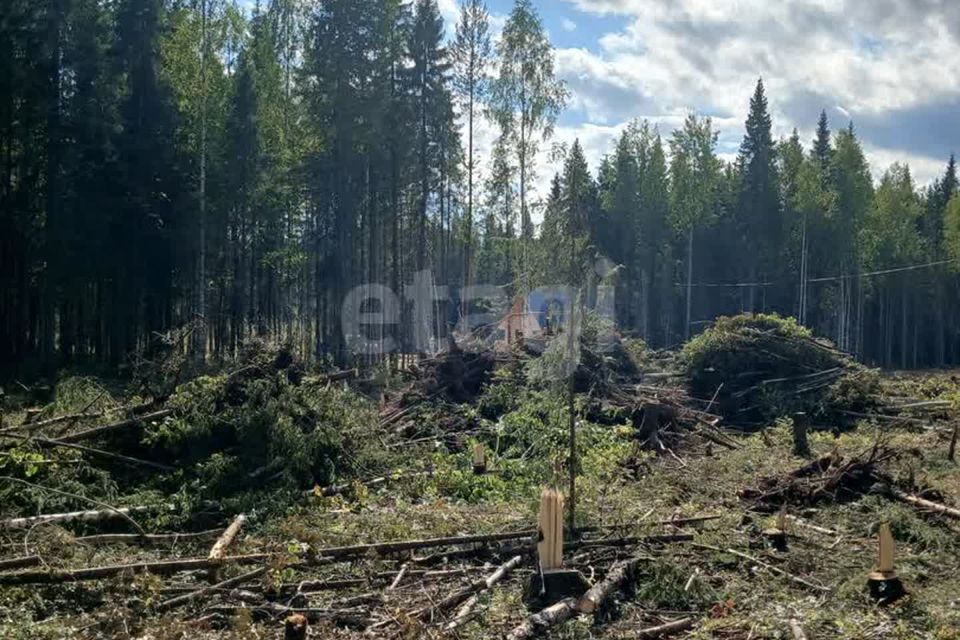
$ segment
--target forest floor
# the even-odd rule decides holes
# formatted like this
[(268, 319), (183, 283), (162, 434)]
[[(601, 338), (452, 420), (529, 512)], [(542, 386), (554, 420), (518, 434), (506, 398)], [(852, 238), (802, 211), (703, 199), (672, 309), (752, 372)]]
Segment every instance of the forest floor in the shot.
[[(403, 386), (366, 407), (373, 422), (342, 452), (356, 462), (337, 484), (257, 494), (254, 488), (225, 500), (184, 498), (194, 485), (176, 473), (171, 486), (118, 472), (105, 481), (87, 451), (21, 445), (7, 449), (0, 470), (8, 492), (0, 510), (0, 638), (284, 638), (284, 620), (298, 612), (310, 620), (310, 638), (500, 638), (513, 633), (538, 610), (524, 605), (524, 591), (537, 569), (535, 532), (543, 483), (564, 484), (565, 405), (561, 394), (517, 389), (517, 370), (508, 358), (474, 393), (459, 383), (439, 400), (436, 388)], [(576, 506), (578, 535), (567, 543), (563, 561), (597, 585), (619, 560), (635, 559), (629, 579), (612, 591), (596, 614), (577, 613), (547, 629), (532, 629), (555, 638), (802, 638), (960, 638), (960, 520), (896, 498), (892, 491), (956, 508), (960, 503), (960, 464), (948, 460), (958, 379), (953, 371), (883, 374), (882, 395), (902, 410), (874, 414), (841, 431), (812, 428), (808, 455), (797, 456), (791, 422), (780, 419), (751, 432), (677, 419), (664, 429), (656, 448), (637, 440), (637, 419), (601, 420), (586, 393), (578, 397), (580, 461)], [(892, 604), (879, 604), (867, 593), (866, 580), (876, 563), (879, 524), (888, 523), (896, 543), (896, 570), (908, 594)], [(68, 510), (157, 504), (175, 505), (95, 522), (12, 523), (11, 518)], [(45, 414), (82, 412), (104, 387), (88, 384)], [(213, 545), (239, 512), (246, 518), (221, 562), (206, 562)], [(648, 405), (680, 393), (670, 374), (641, 384)], [(475, 442), (486, 443), (488, 473), (473, 473)], [(27, 420), (26, 401), (5, 416), (6, 433)], [(37, 489), (57, 482), (65, 493), (85, 495), (99, 507)], [(133, 524), (151, 534), (196, 533), (147, 545)], [(787, 548), (774, 550), (764, 531), (783, 527)], [(520, 556), (490, 588), (481, 581), (515, 556)], [(680, 620), (677, 631), (645, 636), (645, 630)], [(348, 382), (325, 379), (321, 388), (342, 393)], [(144, 398), (113, 395), (114, 406), (140, 403)], [(143, 564), (195, 558), (175, 568)], [(142, 443), (125, 448), (114, 442), (111, 451), (144, 451)], [(655, 367), (669, 370), (672, 356), (660, 355)], [(176, 465), (184, 458), (169, 455), (152, 458)], [(399, 542), (411, 544), (365, 548), (357, 545)], [(196, 472), (207, 478), (216, 464)], [(696, 410), (708, 416), (712, 401)], [(83, 491), (99, 482), (108, 489)]]

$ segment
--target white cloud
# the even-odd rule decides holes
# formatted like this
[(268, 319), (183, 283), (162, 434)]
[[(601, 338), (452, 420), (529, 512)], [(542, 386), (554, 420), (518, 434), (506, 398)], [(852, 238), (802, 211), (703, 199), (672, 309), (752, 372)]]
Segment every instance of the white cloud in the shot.
[(578, 25), (574, 21), (567, 18), (563, 18), (561, 25), (564, 30), (570, 32), (576, 31)]
[[(557, 72), (572, 88), (571, 108), (595, 123), (621, 122), (631, 116), (670, 117), (692, 110), (717, 116), (723, 151), (734, 152), (757, 77), (764, 78), (777, 137), (788, 134), (795, 125), (805, 130), (815, 124), (820, 109), (826, 107), (836, 129), (851, 118), (856, 122), (881, 122), (890, 114), (904, 114), (914, 125), (952, 129), (947, 113), (954, 104), (960, 112), (960, 2), (941, 0), (792, 0), (772, 3), (768, 0), (566, 0), (583, 11), (624, 16), (627, 21), (621, 30), (602, 35), (598, 50), (570, 49), (558, 51)], [(931, 166), (944, 149), (927, 144), (925, 149), (906, 132), (901, 156)], [(878, 147), (897, 152), (888, 135)], [(877, 132), (864, 127), (865, 142)], [(930, 112), (929, 104), (941, 104), (940, 112)]]

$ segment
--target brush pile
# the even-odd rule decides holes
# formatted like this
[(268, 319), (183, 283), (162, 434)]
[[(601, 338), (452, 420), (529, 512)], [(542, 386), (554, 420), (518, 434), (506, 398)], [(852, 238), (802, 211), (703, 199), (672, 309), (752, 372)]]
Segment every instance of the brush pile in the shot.
[(758, 511), (773, 512), (785, 505), (798, 506), (810, 506), (826, 502), (839, 503), (856, 499), (871, 491), (875, 485), (888, 486), (891, 482), (880, 468), (882, 464), (897, 459), (903, 453), (885, 446), (878, 445), (859, 455), (846, 457), (835, 451), (785, 474), (762, 478), (756, 487), (742, 490), (740, 494), (741, 499), (752, 501)]
[(813, 420), (828, 421), (834, 424), (848, 422), (845, 412), (864, 412), (874, 407), (873, 399), (879, 391), (878, 373), (859, 365), (851, 356), (838, 350), (827, 341), (813, 337), (809, 330), (797, 324), (793, 319), (770, 315), (743, 315), (719, 318), (714, 325), (685, 345), (683, 351), (691, 392), (698, 397), (716, 397), (718, 412), (733, 424), (745, 426), (765, 426), (778, 417), (804, 412)]

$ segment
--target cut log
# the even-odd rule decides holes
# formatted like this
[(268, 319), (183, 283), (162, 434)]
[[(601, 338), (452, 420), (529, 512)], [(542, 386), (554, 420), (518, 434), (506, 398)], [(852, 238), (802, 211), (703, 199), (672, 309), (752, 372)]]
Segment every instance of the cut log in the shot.
[(226, 557), (215, 562), (207, 558), (195, 558), (94, 567), (70, 570), (32, 571), (0, 574), (0, 585), (49, 584), (76, 581), (96, 580), (110, 577), (125, 573), (148, 573), (163, 575), (192, 570), (208, 569), (218, 565), (262, 563), (271, 558), (271, 554), (251, 554), (249, 555)]
[(254, 570), (209, 586), (201, 588), (186, 594), (178, 596), (162, 602), (158, 606), (159, 611), (167, 611), (186, 604), (196, 599), (215, 592), (219, 590), (236, 587), (259, 577), (267, 572), (268, 567), (261, 567)]
[(140, 506), (110, 510), (93, 510), (41, 515), (9, 519), (4, 521), (0, 521), (0, 530), (7, 529), (19, 529), (30, 528), (39, 524), (62, 523), (74, 521), (95, 522), (116, 518), (122, 518), (131, 514), (148, 511), (152, 511), (162, 508), (162, 506)]
[(513, 629), (507, 636), (507, 640), (525, 640), (543, 632), (550, 628), (566, 621), (576, 613), (576, 599), (568, 598), (557, 603), (531, 616), (525, 621)]
[(169, 409), (162, 410), (136, 417), (123, 420), (109, 424), (102, 425), (64, 436), (59, 439), (59, 442), (66, 443), (73, 443), (121, 430), (147, 422), (159, 420), (171, 415), (175, 412)]
[(921, 498), (917, 496), (906, 493), (897, 488), (892, 486), (887, 487), (889, 493), (898, 500), (916, 507), (955, 519), (960, 519), (960, 509), (955, 508)]
[(695, 622), (693, 618), (685, 618), (679, 620), (648, 628), (642, 629), (636, 633), (635, 638), (640, 639), (652, 639), (665, 637), (679, 632), (688, 630), (694, 626)]
[(245, 522), (247, 518), (243, 513), (235, 517), (235, 518), (218, 539), (209, 552), (208, 558), (212, 561), (217, 561), (224, 557), (228, 548), (234, 540)]
[(588, 614), (596, 612), (603, 601), (609, 597), (611, 593), (621, 588), (635, 574), (637, 566), (650, 559), (644, 556), (638, 556), (627, 560), (616, 563), (610, 570), (604, 580), (591, 587), (577, 602), (578, 611)]

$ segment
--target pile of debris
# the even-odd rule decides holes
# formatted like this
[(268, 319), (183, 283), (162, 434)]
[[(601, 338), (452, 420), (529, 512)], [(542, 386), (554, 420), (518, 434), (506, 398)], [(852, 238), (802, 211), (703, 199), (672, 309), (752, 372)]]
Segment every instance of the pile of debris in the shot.
[(685, 345), (683, 351), (691, 392), (698, 397), (715, 397), (717, 411), (731, 423), (740, 426), (765, 426), (778, 417), (804, 412), (813, 420), (825, 421), (835, 426), (849, 421), (849, 412), (868, 412), (874, 407), (879, 388), (879, 374), (859, 364), (849, 355), (837, 349), (827, 341), (815, 337), (792, 319), (773, 315), (743, 315), (719, 318), (714, 325)]

